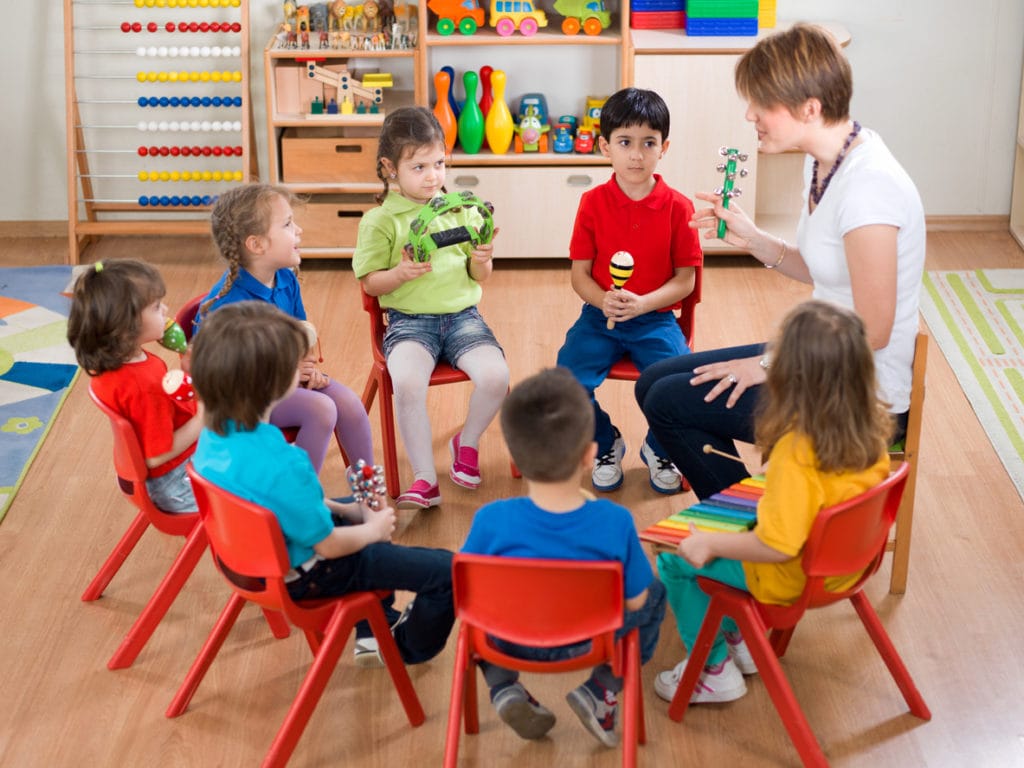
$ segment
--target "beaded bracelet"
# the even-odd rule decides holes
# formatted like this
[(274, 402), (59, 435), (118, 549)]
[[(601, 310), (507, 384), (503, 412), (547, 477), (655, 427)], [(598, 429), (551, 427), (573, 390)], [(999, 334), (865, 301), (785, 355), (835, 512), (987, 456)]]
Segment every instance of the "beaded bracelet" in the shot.
[(783, 262), (785, 258), (788, 245), (784, 239), (780, 238), (782, 246), (780, 254), (777, 261), (773, 264), (763, 264), (768, 269), (774, 269), (779, 267)]

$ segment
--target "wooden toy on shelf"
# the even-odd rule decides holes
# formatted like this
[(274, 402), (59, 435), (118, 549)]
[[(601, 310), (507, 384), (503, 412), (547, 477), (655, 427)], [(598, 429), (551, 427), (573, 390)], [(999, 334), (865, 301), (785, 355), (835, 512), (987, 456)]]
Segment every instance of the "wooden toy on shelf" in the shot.
[[(717, 195), (721, 195), (723, 207), (728, 208), (729, 200), (742, 194), (742, 189), (733, 187), (736, 176), (745, 177), (748, 173), (746, 168), (737, 170), (737, 162), (745, 162), (748, 156), (737, 149), (722, 147), (718, 150), (720, 155), (726, 158), (725, 162), (717, 165), (716, 170), (724, 173), (723, 186), (713, 191)], [(724, 220), (719, 220), (717, 235), (719, 239), (725, 238), (727, 228)]]
[(504, 37), (510, 36), (518, 29), (523, 36), (533, 36), (540, 27), (545, 27), (549, 24), (545, 11), (537, 9), (533, 0), (491, 0), (490, 6), (489, 25), (494, 28), (498, 35)]
[(556, 0), (553, 7), (555, 11), (565, 17), (561, 25), (562, 32), (567, 35), (576, 35), (582, 27), (585, 34), (592, 36), (600, 34), (602, 30), (610, 26), (611, 16), (606, 7), (604, 0)]
[(436, 27), (438, 34), (449, 37), (457, 28), (462, 35), (473, 35), (484, 23), (485, 15), (477, 0), (428, 0), (427, 7), (438, 17)]
[[(324, 59), (308, 59), (306, 63), (308, 77), (336, 89), (339, 97), (346, 101), (353, 101), (357, 106), (361, 104), (379, 107), (383, 99), (383, 89), (393, 87), (393, 79), (391, 73), (367, 73), (357, 80), (343, 64), (338, 70), (330, 69), (320, 66)], [(323, 105), (321, 101), (321, 110), (314, 114), (323, 114)]]

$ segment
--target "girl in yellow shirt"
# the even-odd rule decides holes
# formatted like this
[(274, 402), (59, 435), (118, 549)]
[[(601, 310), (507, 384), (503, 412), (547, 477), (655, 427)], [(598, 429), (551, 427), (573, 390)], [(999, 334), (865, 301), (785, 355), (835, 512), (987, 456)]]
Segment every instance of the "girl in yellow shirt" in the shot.
[[(894, 425), (884, 403), (878, 399), (873, 357), (861, 318), (850, 310), (821, 301), (807, 301), (788, 313), (777, 339), (756, 419), (756, 442), (769, 457), (764, 494), (758, 505), (756, 528), (744, 533), (710, 533), (694, 529), (679, 543), (676, 554), (659, 554), (657, 565), (684, 645), (692, 649), (710, 601), (697, 584), (696, 577), (702, 575), (750, 592), (758, 601), (788, 605), (801, 594), (805, 581), (800, 555), (819, 511), (858, 495), (886, 478), (889, 471), (887, 444)], [(757, 671), (744, 642), (732, 620), (724, 619), (691, 702), (732, 702), (747, 693), (743, 676)], [(685, 670), (686, 659), (656, 677), (655, 690), (660, 697), (670, 701)], [(837, 578), (826, 586), (837, 590), (853, 584), (860, 573)]]

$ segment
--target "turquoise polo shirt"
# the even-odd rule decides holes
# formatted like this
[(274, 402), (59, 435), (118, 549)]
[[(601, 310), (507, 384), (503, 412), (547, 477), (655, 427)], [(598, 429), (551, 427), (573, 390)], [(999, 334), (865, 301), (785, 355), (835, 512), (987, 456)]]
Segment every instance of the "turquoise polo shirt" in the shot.
[(318, 477), (305, 451), (286, 442), (279, 428), (262, 422), (252, 431), (240, 429), (233, 422), (224, 436), (206, 428), (202, 430), (192, 460), (195, 470), (204, 478), (235, 495), (271, 510), (277, 518), (283, 533), (291, 566), (301, 565), (314, 555), (313, 546), (331, 534), (334, 526)]

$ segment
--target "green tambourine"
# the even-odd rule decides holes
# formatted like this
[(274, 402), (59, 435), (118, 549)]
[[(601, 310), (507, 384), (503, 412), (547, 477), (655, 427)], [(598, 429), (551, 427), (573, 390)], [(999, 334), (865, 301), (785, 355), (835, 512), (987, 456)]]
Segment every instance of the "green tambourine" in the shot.
[[(494, 229), (491, 204), (483, 201), (469, 190), (437, 195), (422, 208), (410, 226), (409, 243), (413, 260), (419, 262), (429, 261), (433, 252), (441, 248), (466, 242), (476, 245), (489, 243), (493, 237)], [(484, 222), (479, 230), (465, 226), (430, 233), (431, 223), (442, 214), (457, 211), (465, 207), (477, 208)]]

